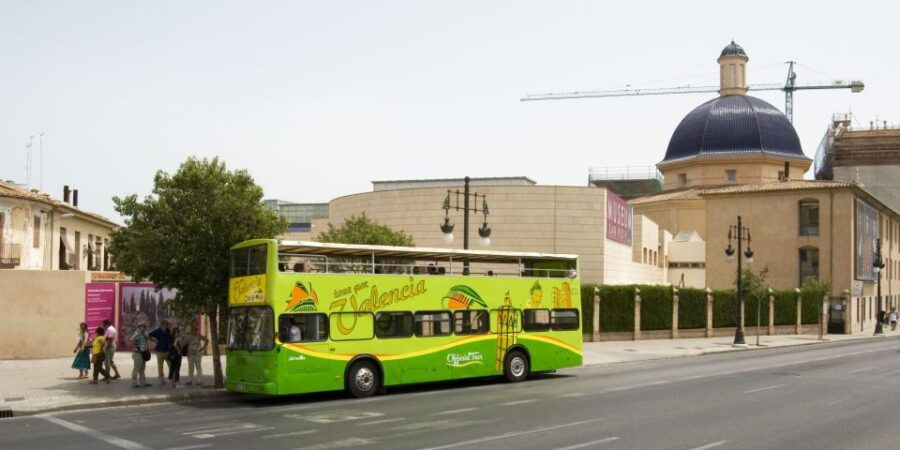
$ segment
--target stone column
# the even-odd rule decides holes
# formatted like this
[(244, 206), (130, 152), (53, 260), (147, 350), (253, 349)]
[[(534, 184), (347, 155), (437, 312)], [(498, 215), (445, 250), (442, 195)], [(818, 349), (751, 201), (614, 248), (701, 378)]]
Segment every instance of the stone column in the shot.
[(826, 292), (821, 301), (819, 316), (819, 340), (824, 340), (825, 328), (827, 324), (827, 317), (828, 303), (829, 297)]
[(771, 336), (775, 334), (774, 322), (775, 304), (775, 298), (773, 289), (770, 287), (768, 290), (768, 327), (768, 335)]
[(641, 302), (640, 289), (635, 286), (634, 305), (634, 325), (633, 340), (639, 340), (641, 337), (641, 333), (640, 326), (641, 322), (640, 318), (641, 308)]
[(592, 341), (598, 343), (600, 335), (600, 308), (601, 300), (599, 287), (595, 285), (593, 290), (594, 294), (594, 299), (593, 297), (594, 304), (593, 317), (593, 324)]
[(801, 310), (802, 312), (802, 297), (800, 288), (795, 288), (796, 298), (796, 317), (795, 334), (800, 334), (802, 319)]
[(707, 307), (706, 310), (707, 314), (706, 321), (706, 337), (713, 337), (713, 297), (711, 288), (706, 288), (706, 303)]
[(679, 336), (678, 328), (679, 312), (679, 296), (677, 287), (673, 287), (673, 302), (672, 325), (671, 338), (676, 340)]
[(850, 290), (846, 289), (842, 293), (843, 300), (842, 301), (843, 305), (842, 310), (843, 310), (844, 324), (844, 334), (851, 334), (852, 319), (851, 314), (851, 295)]

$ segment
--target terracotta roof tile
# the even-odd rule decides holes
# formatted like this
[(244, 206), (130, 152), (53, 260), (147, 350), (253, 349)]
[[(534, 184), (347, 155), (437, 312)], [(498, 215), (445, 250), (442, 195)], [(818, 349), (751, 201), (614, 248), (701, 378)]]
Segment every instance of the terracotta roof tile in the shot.
[(39, 202), (58, 207), (67, 209), (73, 212), (104, 222), (113, 227), (119, 227), (120, 225), (101, 215), (85, 211), (79, 208), (52, 198), (48, 194), (32, 189), (23, 188), (6, 182), (0, 181), (0, 197), (14, 198)]
[(852, 183), (840, 181), (812, 180), (793, 180), (785, 182), (776, 181), (761, 183), (735, 185), (695, 187), (681, 190), (664, 192), (659, 194), (637, 198), (631, 201), (632, 204), (641, 204), (677, 200), (694, 200), (701, 199), (706, 196), (751, 193), (788, 191), (822, 189), (843, 188), (857, 186)]

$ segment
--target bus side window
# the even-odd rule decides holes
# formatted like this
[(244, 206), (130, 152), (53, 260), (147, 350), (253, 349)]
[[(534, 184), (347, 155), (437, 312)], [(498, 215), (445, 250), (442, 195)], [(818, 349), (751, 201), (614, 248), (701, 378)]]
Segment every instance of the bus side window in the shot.
[(375, 317), (375, 335), (379, 338), (410, 337), (413, 335), (413, 316), (411, 312), (378, 312)]
[(454, 311), (453, 324), (455, 334), (484, 334), (490, 331), (489, 313), (485, 310), (458, 310)]
[(279, 339), (283, 342), (287, 343), (302, 342), (314, 342), (326, 340), (328, 335), (328, 323), (326, 314), (316, 313), (304, 313), (302, 314), (282, 314), (279, 318)]
[(370, 312), (355, 313), (351, 312), (336, 312), (330, 314), (330, 336), (332, 340), (336, 341), (373, 339), (374, 335), (374, 315)]
[(451, 334), (451, 314), (447, 311), (424, 311), (420, 312), (416, 312), (414, 316), (414, 328), (416, 336), (420, 337), (441, 336)]
[(579, 315), (577, 309), (555, 309), (551, 311), (551, 326), (552, 330), (577, 330), (579, 327)]
[(523, 309), (523, 329), (526, 331), (546, 331), (550, 330), (550, 310), (546, 309)]

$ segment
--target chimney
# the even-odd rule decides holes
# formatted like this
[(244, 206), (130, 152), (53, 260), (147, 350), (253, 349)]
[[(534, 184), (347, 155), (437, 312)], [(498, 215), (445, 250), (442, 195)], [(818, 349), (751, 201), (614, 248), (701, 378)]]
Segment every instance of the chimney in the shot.
[(76, 189), (72, 191), (72, 206), (77, 207), (78, 207), (78, 190)]
[(63, 202), (67, 204), (70, 202), (70, 190), (68, 185), (64, 185), (63, 198)]

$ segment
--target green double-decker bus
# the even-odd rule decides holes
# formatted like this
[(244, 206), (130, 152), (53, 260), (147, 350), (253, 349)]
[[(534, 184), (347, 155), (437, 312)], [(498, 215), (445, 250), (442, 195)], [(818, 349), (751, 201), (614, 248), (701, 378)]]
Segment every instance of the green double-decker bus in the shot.
[(404, 384), (501, 375), (512, 381), (521, 381), (531, 373), (582, 365), (581, 303), (576, 255), (357, 245), (260, 239), (243, 242), (232, 247), (227, 340), (227, 389), (240, 392), (279, 395), (346, 389), (357, 397), (369, 396), (386, 387)]

